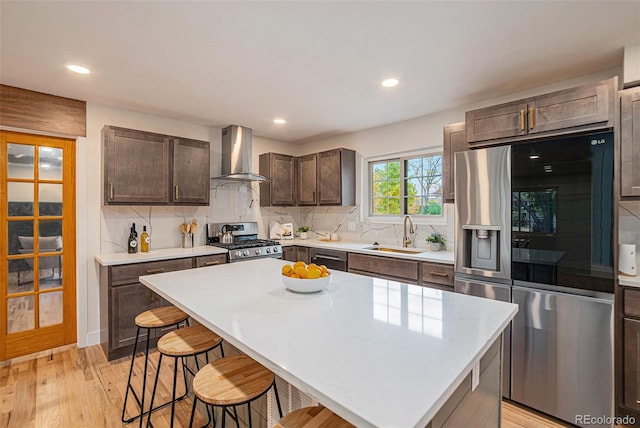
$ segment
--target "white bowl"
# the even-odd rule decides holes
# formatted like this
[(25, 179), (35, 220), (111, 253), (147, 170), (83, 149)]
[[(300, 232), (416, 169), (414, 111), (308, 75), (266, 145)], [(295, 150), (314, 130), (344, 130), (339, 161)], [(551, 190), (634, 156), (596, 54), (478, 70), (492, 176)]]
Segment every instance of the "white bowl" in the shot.
[(316, 293), (327, 289), (328, 286), (331, 281), (332, 276), (330, 273), (329, 276), (315, 279), (308, 279), (292, 278), (282, 275), (281, 275), (284, 286), (287, 290), (298, 293)]

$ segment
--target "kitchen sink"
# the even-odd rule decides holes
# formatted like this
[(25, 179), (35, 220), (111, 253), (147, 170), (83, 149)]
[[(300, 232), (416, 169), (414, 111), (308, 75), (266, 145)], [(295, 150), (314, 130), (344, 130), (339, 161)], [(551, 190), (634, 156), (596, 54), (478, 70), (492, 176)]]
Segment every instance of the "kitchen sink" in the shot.
[(366, 247), (363, 249), (385, 252), (393, 253), (408, 254), (418, 254), (424, 252), (424, 250), (402, 249), (398, 248), (394, 248), (379, 246), (373, 246), (371, 247)]

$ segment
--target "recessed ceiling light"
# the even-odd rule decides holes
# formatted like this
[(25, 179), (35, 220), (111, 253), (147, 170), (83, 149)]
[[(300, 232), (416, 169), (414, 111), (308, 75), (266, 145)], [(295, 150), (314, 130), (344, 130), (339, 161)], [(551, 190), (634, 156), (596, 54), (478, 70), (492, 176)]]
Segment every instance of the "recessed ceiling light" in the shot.
[(286, 120), (281, 118), (277, 118), (272, 121), (276, 124), (285, 124), (286, 122)]
[(89, 69), (78, 65), (72, 64), (71, 64), (66, 67), (69, 69), (69, 70), (79, 74), (90, 74), (90, 70)]
[(540, 157), (540, 156), (536, 154), (533, 154), (528, 157), (531, 159), (539, 159)]
[(394, 87), (399, 84), (399, 80), (394, 78), (389, 78), (391, 79), (386, 79), (382, 81), (382, 86), (387, 88)]

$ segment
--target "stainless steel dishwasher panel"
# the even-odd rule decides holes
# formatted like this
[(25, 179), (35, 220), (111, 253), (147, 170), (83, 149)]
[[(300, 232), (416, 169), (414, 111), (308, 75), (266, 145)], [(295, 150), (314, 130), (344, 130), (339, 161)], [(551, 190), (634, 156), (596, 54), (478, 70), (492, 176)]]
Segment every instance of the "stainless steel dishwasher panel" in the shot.
[[(571, 423), (581, 426), (579, 415), (614, 416), (613, 317), (613, 300), (575, 295), (524, 287), (513, 286), (513, 302), (519, 304), (519, 310), (513, 321), (512, 350), (512, 394), (511, 399)], [(604, 427), (612, 425), (588, 425)]]
[[(493, 283), (482, 280), (462, 278), (456, 277), (454, 283), (454, 291), (458, 293), (491, 299), (506, 302), (511, 302), (511, 285)], [(510, 323), (503, 333), (503, 364), (502, 387), (502, 393), (503, 397), (510, 398), (511, 394), (510, 384), (511, 374), (511, 342), (512, 328)]]

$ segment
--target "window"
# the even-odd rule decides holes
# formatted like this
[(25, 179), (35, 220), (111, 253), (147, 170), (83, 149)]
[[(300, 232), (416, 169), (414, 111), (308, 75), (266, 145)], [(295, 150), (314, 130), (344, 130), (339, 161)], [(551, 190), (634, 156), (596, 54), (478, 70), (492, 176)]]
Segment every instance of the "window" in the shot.
[(396, 216), (408, 214), (422, 216), (442, 216), (443, 212), (442, 197), (442, 154), (435, 155), (388, 159), (369, 162), (369, 172), (370, 194), (369, 203), (371, 216)]

